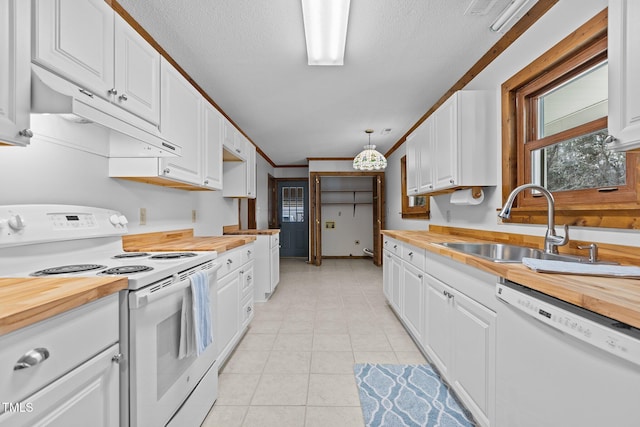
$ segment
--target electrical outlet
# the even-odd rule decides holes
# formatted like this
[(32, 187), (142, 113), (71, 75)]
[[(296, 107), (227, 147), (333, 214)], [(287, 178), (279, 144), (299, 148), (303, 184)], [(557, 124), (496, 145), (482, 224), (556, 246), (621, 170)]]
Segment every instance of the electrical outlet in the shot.
[(140, 208), (139, 215), (139, 225), (146, 225), (147, 221), (147, 213), (146, 208)]
[(197, 219), (197, 212), (194, 208), (194, 210), (192, 210), (192, 216), (191, 214), (192, 223), (196, 223)]
[(446, 212), (446, 221), (448, 224), (451, 220), (451, 212), (452, 211), (448, 210)]

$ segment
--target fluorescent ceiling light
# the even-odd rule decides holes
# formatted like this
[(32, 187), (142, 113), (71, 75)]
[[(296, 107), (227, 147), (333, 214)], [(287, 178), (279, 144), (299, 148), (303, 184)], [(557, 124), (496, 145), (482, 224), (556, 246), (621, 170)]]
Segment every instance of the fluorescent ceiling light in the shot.
[(308, 65), (343, 65), (349, 10), (351, 0), (301, 0), (308, 57)]
[(521, 14), (520, 13), (529, 2), (529, 0), (511, 0), (510, 3), (502, 12), (493, 23), (490, 27), (491, 30), (495, 32), (505, 32), (508, 28), (508, 24)]

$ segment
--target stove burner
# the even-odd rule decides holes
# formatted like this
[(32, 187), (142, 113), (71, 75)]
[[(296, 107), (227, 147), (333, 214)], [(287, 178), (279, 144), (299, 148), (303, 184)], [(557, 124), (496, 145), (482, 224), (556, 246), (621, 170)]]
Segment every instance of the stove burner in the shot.
[(132, 258), (145, 257), (149, 255), (149, 253), (143, 252), (127, 252), (129, 253), (124, 253), (113, 256), (112, 258), (117, 259), (125, 259)]
[(64, 274), (77, 273), (95, 270), (105, 268), (107, 267), (105, 265), (91, 264), (78, 264), (74, 265), (68, 265), (48, 268), (31, 273), (31, 276), (44, 276), (49, 275)]
[(152, 259), (179, 259), (197, 256), (198, 255), (194, 253), (184, 252), (180, 252), (176, 253), (169, 253), (159, 254), (149, 257)]
[(148, 266), (140, 265), (130, 265), (126, 266), (121, 266), (109, 268), (98, 273), (98, 274), (103, 275), (125, 275), (138, 273), (153, 270), (153, 268)]

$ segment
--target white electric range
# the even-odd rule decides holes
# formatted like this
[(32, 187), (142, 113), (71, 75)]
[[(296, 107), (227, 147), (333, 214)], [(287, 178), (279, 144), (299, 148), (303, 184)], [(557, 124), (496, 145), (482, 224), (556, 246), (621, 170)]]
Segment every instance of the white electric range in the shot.
[(127, 233), (127, 219), (120, 212), (101, 208), (65, 205), (0, 205), (0, 277), (36, 277), (127, 276), (128, 288), (120, 293), (120, 348), (124, 357), (121, 363), (120, 390), (120, 427), (132, 426), (189, 425), (199, 426), (217, 395), (217, 364), (214, 368), (217, 351), (215, 342), (198, 356), (178, 357), (178, 346), (183, 298), (190, 285), (189, 276), (198, 271), (207, 271), (209, 275), (212, 317), (216, 308), (216, 252), (123, 252), (121, 236)]

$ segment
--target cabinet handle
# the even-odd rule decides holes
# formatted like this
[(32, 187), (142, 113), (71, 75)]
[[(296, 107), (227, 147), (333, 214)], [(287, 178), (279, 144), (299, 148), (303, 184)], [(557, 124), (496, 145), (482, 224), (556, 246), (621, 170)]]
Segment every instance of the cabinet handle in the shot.
[(397, 249), (397, 244), (392, 247), (395, 249)]
[(454, 179), (450, 179), (449, 181), (452, 185), (453, 183), (454, 185), (455, 181)]
[(112, 362), (119, 364), (119, 363), (123, 361), (124, 357), (122, 353), (116, 353), (112, 358)]
[(112, 88), (108, 90), (108, 93), (111, 95), (117, 95), (118, 92), (116, 88)]
[(616, 138), (612, 135), (607, 135), (607, 136), (603, 141), (604, 144), (611, 144), (617, 142), (617, 138)]
[(391, 255), (389, 254), (385, 255), (388, 257), (386, 258), (391, 258)]
[(29, 138), (33, 137), (33, 133), (32, 130), (27, 128), (19, 131), (19, 135), (23, 137)]
[(15, 364), (13, 369), (16, 370), (26, 369), (34, 366), (41, 363), (45, 360), (50, 357), (50, 352), (45, 348), (36, 348), (29, 351), (22, 356)]
[(204, 183), (205, 185), (209, 183), (209, 180), (205, 180)]
[(244, 274), (244, 270), (240, 270), (239, 272), (240, 274)]
[(90, 92), (84, 89), (79, 89), (80, 93), (81, 93), (92, 98), (94, 97), (93, 93)]
[(230, 259), (228, 259), (226, 263), (228, 264), (226, 265), (230, 265), (234, 262)]
[(422, 274), (418, 274), (418, 278), (421, 279), (423, 278), (423, 275)]
[(235, 150), (237, 153), (241, 153), (241, 150), (236, 148)]
[(252, 276), (248, 275), (250, 276), (247, 276), (247, 281), (250, 282), (252, 281)]
[(247, 307), (247, 311), (249, 314), (252, 310), (252, 307), (250, 306)]
[(170, 169), (169, 168), (165, 168), (163, 171), (164, 174), (168, 174), (170, 173)]
[(413, 256), (413, 252), (412, 251), (408, 253), (408, 256), (411, 257)]
[(252, 253), (252, 251), (251, 250), (247, 250), (247, 254), (249, 257)]
[(127, 101), (128, 99), (127, 95), (123, 93), (123, 94), (118, 97), (119, 99), (119, 100), (123, 101)]

